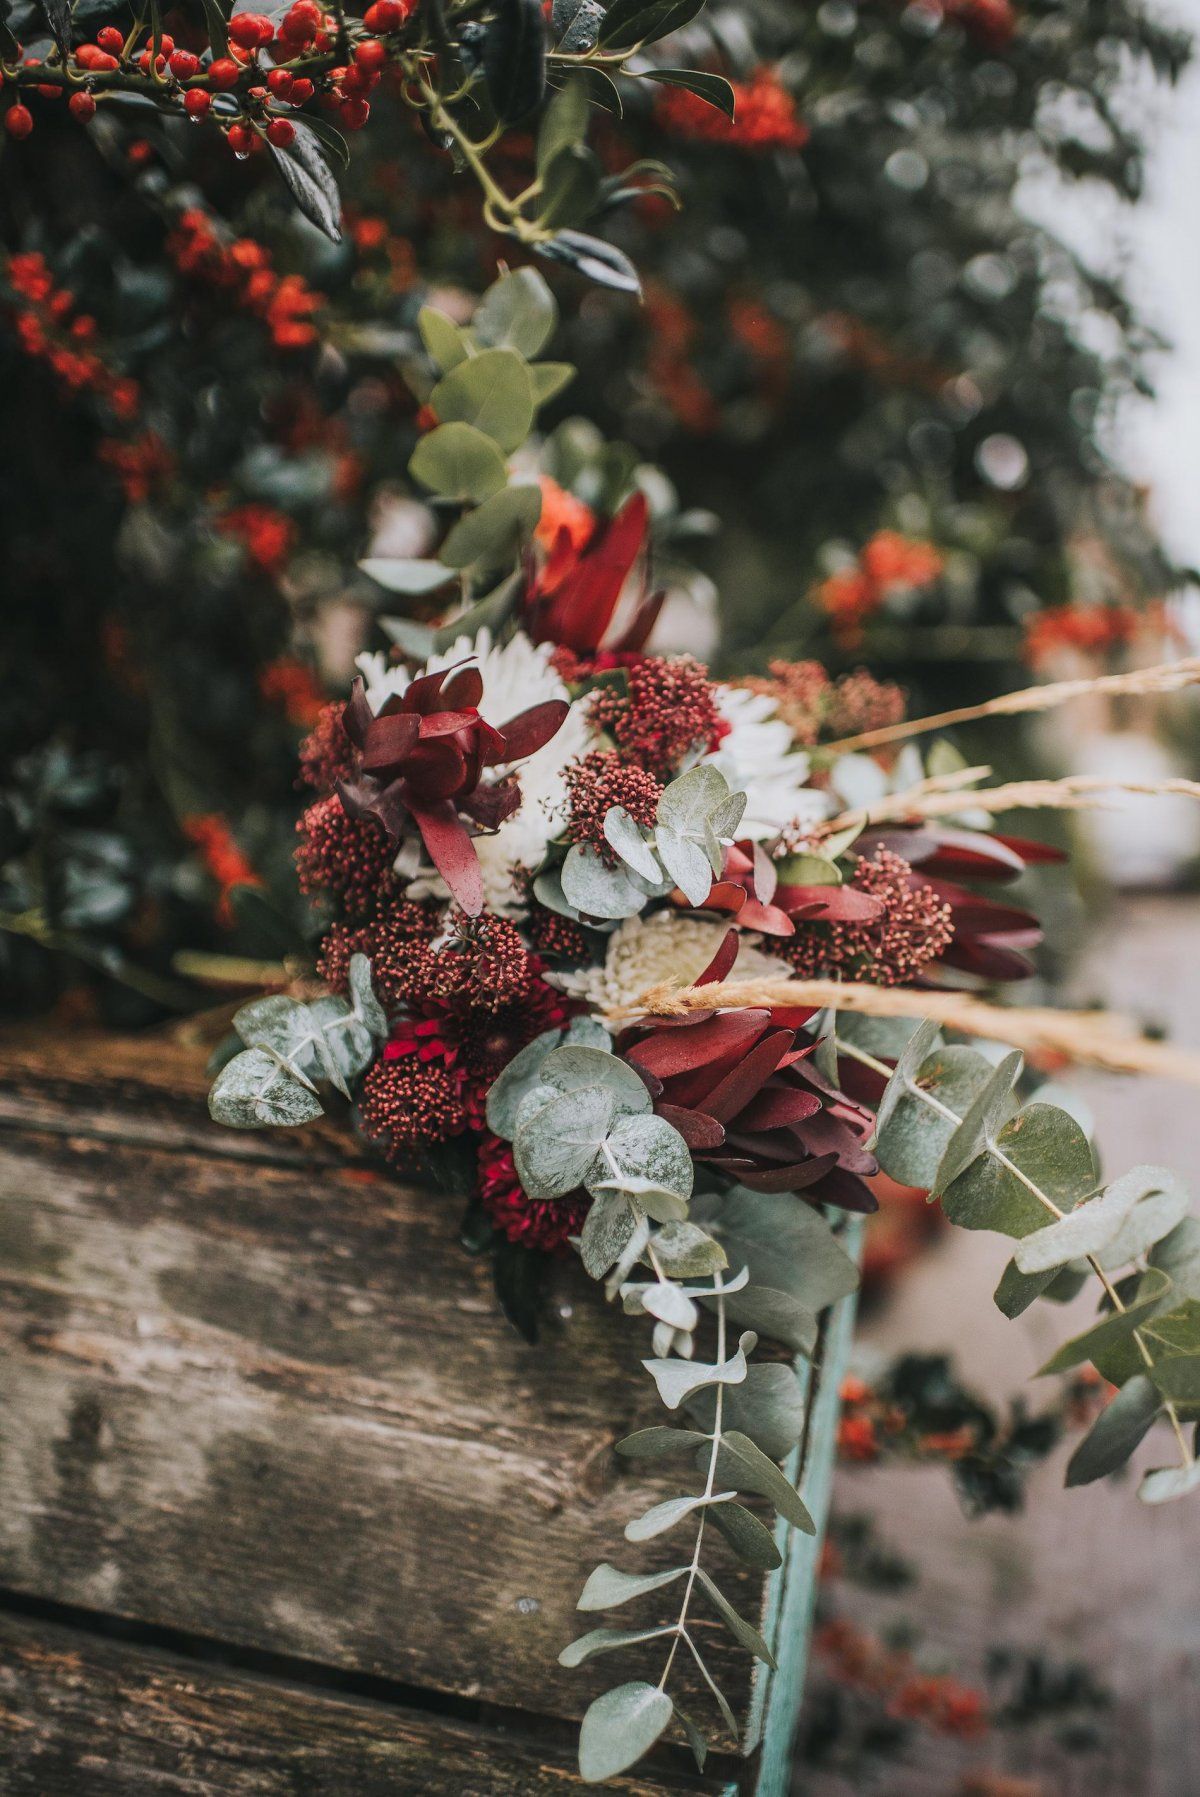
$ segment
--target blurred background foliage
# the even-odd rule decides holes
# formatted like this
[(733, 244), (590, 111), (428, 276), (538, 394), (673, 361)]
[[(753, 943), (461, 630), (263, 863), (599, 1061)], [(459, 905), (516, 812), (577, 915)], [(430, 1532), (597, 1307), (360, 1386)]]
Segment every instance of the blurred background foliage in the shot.
[[(541, 465), (595, 507), (604, 442), (622, 443), (654, 510), (660, 570), (677, 593), (665, 615), (668, 637), (738, 671), (776, 655), (871, 666), (911, 687), (914, 708), (987, 695), (1023, 679), (1029, 641), (1126, 654), (1145, 609), (1181, 582), (1106, 444), (1122, 396), (1148, 389), (1156, 337), (1116, 284), (1093, 274), (1022, 207), (1028, 182), (1095, 182), (1134, 202), (1143, 179), (1134, 76), (1175, 79), (1188, 44), (1131, 0), (743, 0), (713, 5), (654, 58), (728, 73), (740, 100), (734, 125), (680, 90), (638, 83), (621, 116), (596, 115), (578, 173), (581, 208), (632, 152), (670, 165), (683, 204), (642, 197), (604, 223), (643, 275), (644, 304), (544, 264), (563, 317), (550, 353), (577, 364), (578, 378), (543, 414), (555, 438)], [(383, 91), (343, 179), (347, 230), (335, 246), (290, 208), (265, 159), (236, 160), (219, 137), (127, 102), (103, 105), (87, 130), (47, 103), (32, 141), (0, 150), (0, 521), (5, 547), (0, 819), (0, 971), (7, 1005), (44, 1004), (87, 965), (107, 1017), (129, 1022), (197, 999), (175, 956), (181, 947), (275, 956), (303, 938), (290, 869), (296, 745), (328, 692), (340, 690), (386, 596), (356, 568), (364, 555), (426, 555), (434, 524), (406, 474), (429, 381), (415, 316), (430, 297), (463, 320), (500, 266), (521, 258), (482, 224), (475, 192)], [(510, 181), (527, 180), (535, 141), (518, 131), (502, 147)], [(125, 13), (81, 0), (89, 32)], [(164, 21), (186, 43), (187, 9)]]

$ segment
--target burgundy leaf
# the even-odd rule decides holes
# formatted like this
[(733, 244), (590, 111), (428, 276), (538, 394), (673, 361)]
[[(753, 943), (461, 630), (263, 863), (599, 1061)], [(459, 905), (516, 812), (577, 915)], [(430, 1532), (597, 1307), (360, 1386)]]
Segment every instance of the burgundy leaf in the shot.
[(458, 669), (446, 683), (441, 696), (442, 703), (450, 709), (477, 710), (483, 694), (483, 681), (480, 669), (475, 665), (467, 665)]
[(533, 754), (553, 738), (568, 714), (569, 706), (565, 700), (547, 700), (523, 712), (502, 727), (501, 734), (504, 739), (506, 760), (518, 760)]
[(1041, 863), (1060, 863), (1067, 860), (1067, 852), (1053, 845), (1032, 839), (1004, 834), (996, 834), (992, 839), (1004, 847), (1013, 850), (1026, 864)]
[(469, 916), (479, 916), (484, 906), (482, 874), (471, 836), (449, 800), (443, 800), (434, 805), (413, 804), (411, 810), (431, 859), (463, 911)]
[(677, 1130), (691, 1150), (708, 1150), (721, 1147), (726, 1139), (723, 1125), (710, 1116), (701, 1111), (685, 1109), (664, 1103), (656, 1107), (657, 1114)]
[(737, 1116), (740, 1111), (760, 1089), (792, 1044), (791, 1032), (779, 1030), (767, 1035), (733, 1068), (707, 1096), (704, 1107), (707, 1113), (724, 1123)]
[(612, 651), (620, 653), (637, 653), (643, 651), (668, 595), (664, 587), (653, 592), (639, 604), (627, 628), (611, 645)]
[(769, 1021), (769, 1012), (749, 1009), (709, 1016), (697, 1027), (683, 1032), (660, 1032), (636, 1043), (625, 1052), (625, 1057), (658, 1076), (665, 1078), (706, 1065), (718, 1059), (735, 1047), (747, 1046), (760, 1035)]
[(381, 772), (399, 766), (414, 746), (420, 727), (420, 719), (410, 711), (373, 719), (367, 730), (363, 755), (363, 769), (368, 772)]
[(451, 735), (469, 729), (479, 721), (478, 713), (473, 710), (445, 710), (422, 716), (417, 721), (421, 740)]
[(845, 922), (869, 922), (880, 916), (884, 909), (882, 901), (852, 886), (818, 886), (780, 885), (776, 895), (778, 904), (792, 916), (802, 907), (804, 915), (822, 921)]
[(460, 802), (460, 808), (484, 829), (494, 830), (519, 809), (522, 799), (519, 783), (513, 778), (493, 785), (480, 787)]
[(450, 670), (442, 670), (416, 677), (408, 687), (403, 697), (403, 703), (406, 710), (422, 714), (427, 714), (441, 707), (441, 691)]
[(548, 606), (541, 627), (541, 640), (548, 639), (579, 654), (593, 654), (599, 649), (617, 606), (624, 584), (643, 546), (647, 534), (648, 504), (644, 494), (638, 491), (625, 504), (598, 541), (578, 560), (573, 576)]
[(821, 1101), (817, 1094), (796, 1086), (767, 1086), (743, 1108), (738, 1117), (738, 1131), (761, 1131), (787, 1127), (814, 1115), (821, 1107)]
[(441, 739), (418, 745), (407, 758), (405, 764), (405, 778), (408, 791), (423, 800), (433, 802), (448, 798), (464, 788), (467, 769), (466, 757), (454, 742), (448, 739)]
[[(791, 917), (777, 905), (762, 903), (753, 898), (748, 898), (738, 914), (738, 927), (777, 937), (789, 937), (795, 934), (795, 926)], [(800, 915), (808, 915), (807, 911), (802, 907)]]
[(357, 748), (362, 749), (366, 741), (367, 732), (374, 718), (369, 702), (366, 697), (364, 680), (358, 675), (352, 683), (350, 697), (342, 713), (342, 724), (350, 740)]
[(696, 977), (694, 984), (698, 986), (724, 981), (736, 962), (739, 947), (737, 933), (734, 929), (730, 928), (726, 932), (718, 949), (712, 959), (700, 975)]

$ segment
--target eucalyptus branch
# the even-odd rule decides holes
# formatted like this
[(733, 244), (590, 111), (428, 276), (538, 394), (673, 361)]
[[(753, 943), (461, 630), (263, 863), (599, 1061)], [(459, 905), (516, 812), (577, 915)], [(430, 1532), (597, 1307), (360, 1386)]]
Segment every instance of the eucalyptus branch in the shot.
[[(1014, 1178), (1053, 1219), (1060, 1221), (1068, 1214), (1021, 1168), (987, 1135), (982, 1151)], [(905, 1081), (906, 1094), (956, 1127), (962, 1128), (966, 1118), (911, 1078)], [(1087, 1253), (1082, 1257), (1100, 1284), (1109, 1305), (1116, 1315), (1128, 1315), (1128, 1308), (1096, 1253)], [(1163, 1412), (1170, 1424), (1178, 1446), (1182, 1468), (1190, 1470), (1195, 1459), (1188, 1446), (1177, 1404), (1168, 1397), (1163, 1399)], [(837, 1043), (838, 1051), (890, 1081), (893, 1077), (893, 1068), (857, 1045), (839, 1037)], [(1156, 1357), (1142, 1330), (1135, 1326), (1131, 1331), (1131, 1337), (1147, 1370), (1152, 1371), (1157, 1364)], [(1137, 1263), (1141, 1272), (1148, 1270), (1142, 1256)]]
[[(658, 1689), (665, 1690), (681, 1637), (686, 1638), (703, 1671), (703, 1662), (687, 1633), (686, 1624), (698, 1572), (707, 1519), (707, 1507), (700, 1508), (693, 1551), (680, 1608), (675, 1627), (675, 1635), (658, 1682)], [(724, 1391), (719, 1384), (716, 1389), (714, 1421), (703, 1497), (707, 1506), (713, 1496), (723, 1431)], [(721, 1275), (714, 1274), (715, 1307), (717, 1322), (717, 1361), (722, 1363), (726, 1356), (726, 1303)]]

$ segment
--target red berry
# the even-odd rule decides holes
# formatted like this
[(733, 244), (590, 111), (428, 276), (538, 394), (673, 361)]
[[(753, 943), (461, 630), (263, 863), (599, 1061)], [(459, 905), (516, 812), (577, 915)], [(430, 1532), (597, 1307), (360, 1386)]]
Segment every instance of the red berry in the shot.
[(270, 41), (274, 29), (269, 20), (262, 15), (247, 12), (236, 15), (230, 19), (228, 26), (228, 36), (231, 42), (245, 49), (252, 50)]
[(208, 72), (211, 87), (217, 91), (232, 89), (240, 79), (241, 71), (238, 64), (230, 58), (219, 58), (212, 63)]
[(74, 52), (75, 60), (78, 66), (92, 72), (115, 70), (119, 65), (117, 58), (105, 52), (93, 44), (83, 44)]
[(294, 4), (288, 10), (285, 23), (291, 26), (310, 28), (315, 32), (322, 25), (324, 16), (322, 10), (315, 0), (294, 0)]
[(266, 136), (269, 143), (279, 149), (286, 149), (295, 139), (295, 126), (289, 121), (282, 118), (273, 118), (266, 127)]
[(174, 51), (175, 47), (175, 40), (169, 33), (162, 33), (159, 48), (161, 56), (169, 58)]
[(124, 47), (124, 35), (120, 30), (112, 26), (106, 26), (97, 31), (96, 40), (99, 47), (106, 52), (119, 55)]
[(368, 30), (386, 33), (396, 30), (402, 24), (407, 10), (394, 0), (376, 0), (364, 13), (364, 24)]
[(176, 50), (169, 56), (169, 69), (178, 81), (186, 81), (195, 76), (199, 69), (199, 58), (188, 50)]
[(277, 99), (286, 100), (291, 94), (296, 79), (288, 69), (276, 68), (269, 73), (267, 79), (267, 86), (270, 91)]
[(69, 110), (72, 116), (80, 123), (88, 123), (94, 116), (97, 109), (95, 100), (91, 93), (83, 90), (73, 93), (69, 101)]
[(388, 60), (388, 53), (384, 44), (374, 38), (359, 42), (354, 52), (354, 60), (358, 67), (368, 72), (378, 72)]
[(18, 103), (10, 107), (4, 117), (4, 126), (9, 136), (17, 140), (23, 140), (29, 136), (33, 128), (33, 116), (24, 105)]
[(244, 155), (250, 152), (254, 139), (254, 133), (248, 125), (239, 122), (230, 126), (227, 136), (230, 147), (236, 153)]
[(339, 107), (340, 119), (347, 130), (354, 131), (361, 130), (369, 118), (370, 106), (367, 101), (355, 98), (348, 98)]
[(299, 78), (294, 80), (289, 97), (293, 105), (301, 105), (311, 98), (315, 90), (313, 82), (306, 78)]
[(208, 112), (211, 104), (211, 95), (206, 89), (189, 89), (184, 96), (184, 109), (192, 118), (201, 118)]

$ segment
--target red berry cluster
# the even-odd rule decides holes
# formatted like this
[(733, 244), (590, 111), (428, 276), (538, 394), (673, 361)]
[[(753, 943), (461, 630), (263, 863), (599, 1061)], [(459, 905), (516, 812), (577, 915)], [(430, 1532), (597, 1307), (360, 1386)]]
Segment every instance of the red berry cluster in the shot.
[(257, 684), (260, 695), (269, 704), (280, 706), (290, 723), (297, 727), (312, 730), (326, 708), (323, 694), (315, 673), (307, 664), (295, 657), (283, 655), (266, 664), (260, 671)]
[(132, 504), (142, 504), (175, 473), (175, 458), (161, 437), (155, 431), (147, 431), (132, 439), (108, 438), (99, 445), (98, 454), (101, 463), (115, 473), (127, 500)]
[[(265, 13), (239, 12), (227, 21), (226, 43), (205, 62), (202, 53), (178, 45), (169, 33), (124, 33), (111, 25), (99, 29), (95, 40), (72, 48), (66, 68), (47, 69), (53, 80), (21, 80), (20, 91), (58, 100), (69, 94), (70, 113), (83, 124), (95, 116), (98, 94), (124, 85), (180, 108), (195, 121), (212, 115), (213, 94), (239, 94), (241, 114), (219, 120), (233, 151), (243, 158), (267, 145), (283, 151), (295, 141), (296, 128), (289, 110), (304, 105), (322, 87), (346, 129), (360, 129), (370, 112), (367, 97), (393, 54), (382, 38), (401, 29), (419, 0), (379, 0), (367, 9), (362, 24), (369, 36), (356, 38), (351, 64), (328, 70), (327, 59), (346, 39), (345, 26), (313, 0), (295, 0), (276, 25)], [(34, 127), (34, 116), (20, 97), (4, 113), (4, 127), (10, 138), (25, 139)], [(40, 68), (39, 58), (18, 60), (20, 76)], [(19, 73), (10, 70), (5, 78), (16, 83)], [(120, 75), (138, 78), (123, 85)]]
[(870, 1693), (883, 1701), (889, 1717), (920, 1723), (943, 1735), (968, 1738), (977, 1737), (990, 1726), (985, 1694), (948, 1675), (932, 1675), (919, 1672), (907, 1650), (893, 1648), (845, 1619), (833, 1619), (820, 1626), (814, 1637), (815, 1648), (841, 1682)]
[(566, 774), (570, 805), (568, 833), (572, 841), (590, 843), (600, 848), (607, 859), (615, 859), (604, 838), (603, 826), (606, 813), (614, 805), (623, 807), (638, 824), (646, 828), (653, 827), (662, 786), (652, 774), (622, 757), (618, 751), (593, 751), (571, 765)]
[(797, 919), (794, 936), (769, 939), (764, 945), (790, 963), (800, 979), (821, 978), (836, 975), (885, 986), (913, 983), (949, 947), (954, 935), (953, 910), (931, 885), (919, 883), (907, 861), (889, 850), (878, 849), (872, 859), (858, 861), (852, 887), (878, 901), (882, 908), (868, 920), (827, 923)]
[(813, 594), (816, 604), (829, 615), (835, 635), (847, 647), (861, 640), (863, 621), (882, 607), (892, 591), (901, 588), (921, 588), (937, 581), (945, 567), (944, 557), (933, 544), (921, 539), (912, 539), (890, 529), (877, 532), (861, 550), (856, 566), (832, 575), (818, 585)]
[(261, 886), (262, 881), (238, 844), (226, 820), (218, 814), (198, 814), (184, 817), (181, 821), (182, 833), (196, 848), (207, 872), (218, 887), (216, 918), (225, 927), (232, 927), (235, 920), (231, 896), (234, 888), (243, 885)]
[(746, 689), (773, 698), (780, 714), (799, 743), (810, 746), (897, 723), (905, 716), (905, 694), (894, 682), (879, 682), (863, 669), (832, 679), (818, 661), (787, 662), (776, 658), (769, 663), (767, 677), (746, 677), (737, 683)]
[(167, 251), (179, 272), (202, 281), (218, 291), (232, 296), (241, 308), (264, 321), (277, 348), (292, 349), (308, 347), (317, 341), (317, 332), (310, 319), (324, 304), (322, 296), (312, 291), (300, 274), (279, 275), (273, 268), (269, 251), (249, 236), (224, 242), (211, 218), (196, 207), (182, 212), (167, 239)]
[(1139, 609), (1123, 603), (1103, 604), (1084, 604), (1076, 602), (1047, 608), (1035, 614), (1027, 623), (1023, 645), (1024, 655), (1032, 667), (1040, 669), (1064, 654), (1072, 653), (1090, 658), (1107, 658), (1132, 645), (1143, 632), (1171, 635), (1173, 631), (1161, 604)]
[(14, 299), (14, 319), (17, 338), (25, 353), (46, 363), (70, 393), (89, 393), (102, 399), (114, 419), (125, 424), (136, 418), (141, 402), (141, 391), (137, 380), (112, 372), (96, 349), (98, 330), (97, 320), (88, 313), (76, 312), (74, 295), (67, 289), (57, 287), (52, 273), (42, 254), (31, 252), (10, 255), (4, 271)]
[(797, 116), (794, 101), (773, 67), (761, 66), (747, 82), (733, 82), (734, 116), (731, 120), (723, 111), (683, 88), (665, 87), (655, 103), (655, 118), (663, 128), (680, 137), (726, 144), (753, 151), (803, 147), (810, 135), (808, 127)]
[(673, 658), (646, 656), (629, 658), (627, 691), (615, 686), (602, 686), (591, 699), (592, 718), (597, 727), (609, 733), (630, 758), (658, 777), (668, 778), (691, 751), (714, 749), (724, 733), (705, 666), (687, 655)]
[(296, 541), (296, 528), (292, 520), (276, 509), (260, 503), (251, 502), (233, 508), (216, 518), (216, 528), (223, 534), (234, 538), (242, 544), (251, 562), (265, 574), (273, 578), (278, 577), (288, 562)]

